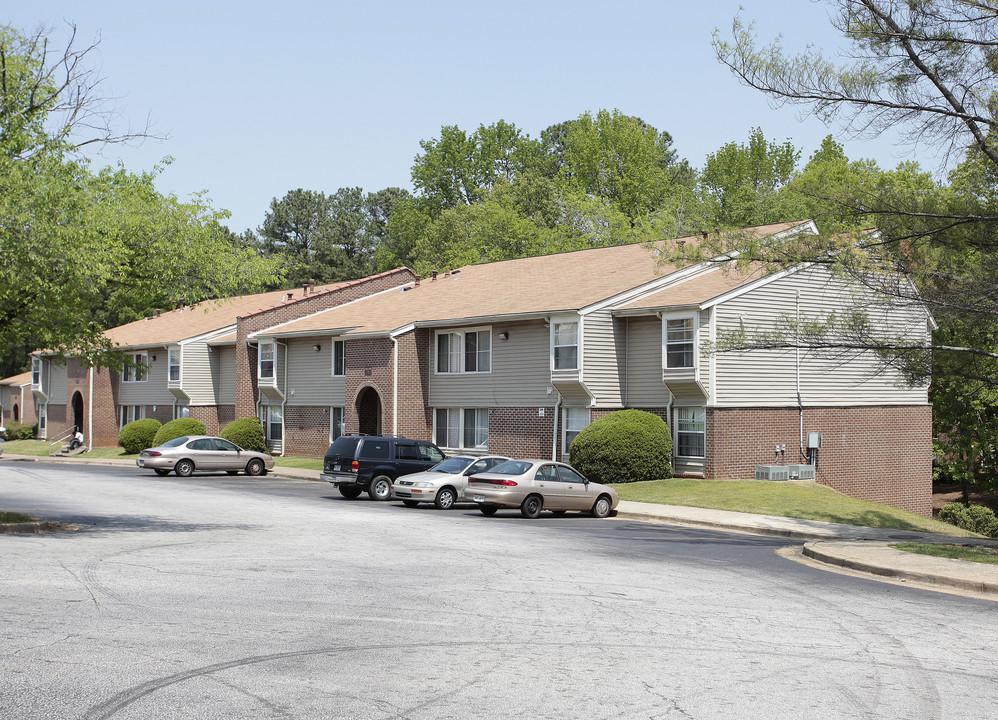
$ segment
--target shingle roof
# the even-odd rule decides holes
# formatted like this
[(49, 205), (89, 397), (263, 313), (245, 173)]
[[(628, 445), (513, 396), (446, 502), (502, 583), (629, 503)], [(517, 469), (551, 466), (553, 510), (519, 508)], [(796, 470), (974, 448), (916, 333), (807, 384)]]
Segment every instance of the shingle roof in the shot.
[[(654, 247), (643, 243), (524, 258), (463, 267), (432, 280), (424, 278), (418, 286), (408, 285), (405, 291), (398, 289), (365, 298), (257, 333), (261, 335), (284, 335), (316, 333), (336, 329), (349, 333), (386, 333), (413, 323), (427, 323), (478, 318), (552, 313), (577, 310), (640, 286), (677, 270), (675, 266), (659, 264)], [(788, 229), (799, 223), (783, 223), (752, 229), (766, 236)], [(685, 242), (696, 242), (697, 238), (690, 237)]]
[(32, 376), (32, 372), (28, 371), (23, 373), (5, 378), (0, 381), (0, 385), (5, 385), (20, 386), (31, 382)]
[(754, 264), (748, 268), (740, 269), (735, 266), (715, 266), (708, 272), (678, 284), (667, 287), (641, 299), (619, 306), (617, 310), (626, 311), (648, 309), (648, 310), (679, 306), (698, 305), (759, 279), (767, 274), (761, 264)]

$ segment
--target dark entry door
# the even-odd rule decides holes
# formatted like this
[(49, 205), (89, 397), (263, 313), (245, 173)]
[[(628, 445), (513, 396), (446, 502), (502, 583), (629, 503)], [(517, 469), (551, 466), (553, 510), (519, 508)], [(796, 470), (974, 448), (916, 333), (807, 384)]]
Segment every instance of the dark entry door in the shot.
[(82, 433), (84, 426), (84, 404), (82, 395), (79, 391), (73, 394), (72, 401), (73, 423)]
[(375, 388), (367, 387), (358, 398), (357, 405), (359, 433), (376, 436), (381, 435), (381, 415), (382, 411), (380, 398)]

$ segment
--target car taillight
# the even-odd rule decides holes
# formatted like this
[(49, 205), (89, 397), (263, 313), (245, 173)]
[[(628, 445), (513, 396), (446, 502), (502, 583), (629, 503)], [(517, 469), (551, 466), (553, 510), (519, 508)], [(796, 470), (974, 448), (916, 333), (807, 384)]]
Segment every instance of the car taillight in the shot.
[(351, 466), (350, 470), (353, 472), (358, 472), (359, 470), (359, 463), (356, 459), (351, 462)]
[(504, 480), (491, 480), (492, 484), (496, 485), (507, 486), (517, 486), (518, 484), (516, 481), (503, 479)]
[(163, 453), (156, 451), (147, 451), (145, 454), (151, 457), (155, 457), (163, 455), (161, 454)]

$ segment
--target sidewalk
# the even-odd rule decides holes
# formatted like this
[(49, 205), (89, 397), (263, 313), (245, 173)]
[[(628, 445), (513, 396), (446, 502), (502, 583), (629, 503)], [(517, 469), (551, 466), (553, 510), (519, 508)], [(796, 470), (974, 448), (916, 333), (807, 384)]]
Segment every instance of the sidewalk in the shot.
[[(621, 519), (684, 525), (808, 541), (803, 545), (803, 555), (817, 562), (899, 580), (917, 582), (955, 590), (977, 593), (998, 599), (998, 566), (922, 555), (889, 548), (889, 544), (900, 542), (922, 542), (998, 546), (998, 542), (892, 529), (873, 528), (815, 521), (691, 507), (620, 501), (616, 516)], [(0, 455), (0, 463), (43, 461), (112, 466), (134, 466), (134, 460), (35, 457), (31, 456)], [(271, 477), (318, 481), (319, 470), (278, 467), (270, 473)]]

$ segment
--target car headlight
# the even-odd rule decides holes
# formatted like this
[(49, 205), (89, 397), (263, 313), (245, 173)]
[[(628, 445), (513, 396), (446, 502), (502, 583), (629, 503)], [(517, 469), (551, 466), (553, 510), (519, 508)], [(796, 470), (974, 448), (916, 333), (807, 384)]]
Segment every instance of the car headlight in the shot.
[(427, 482), (415, 482), (414, 487), (422, 488), (426, 488), (433, 487), (435, 483)]

